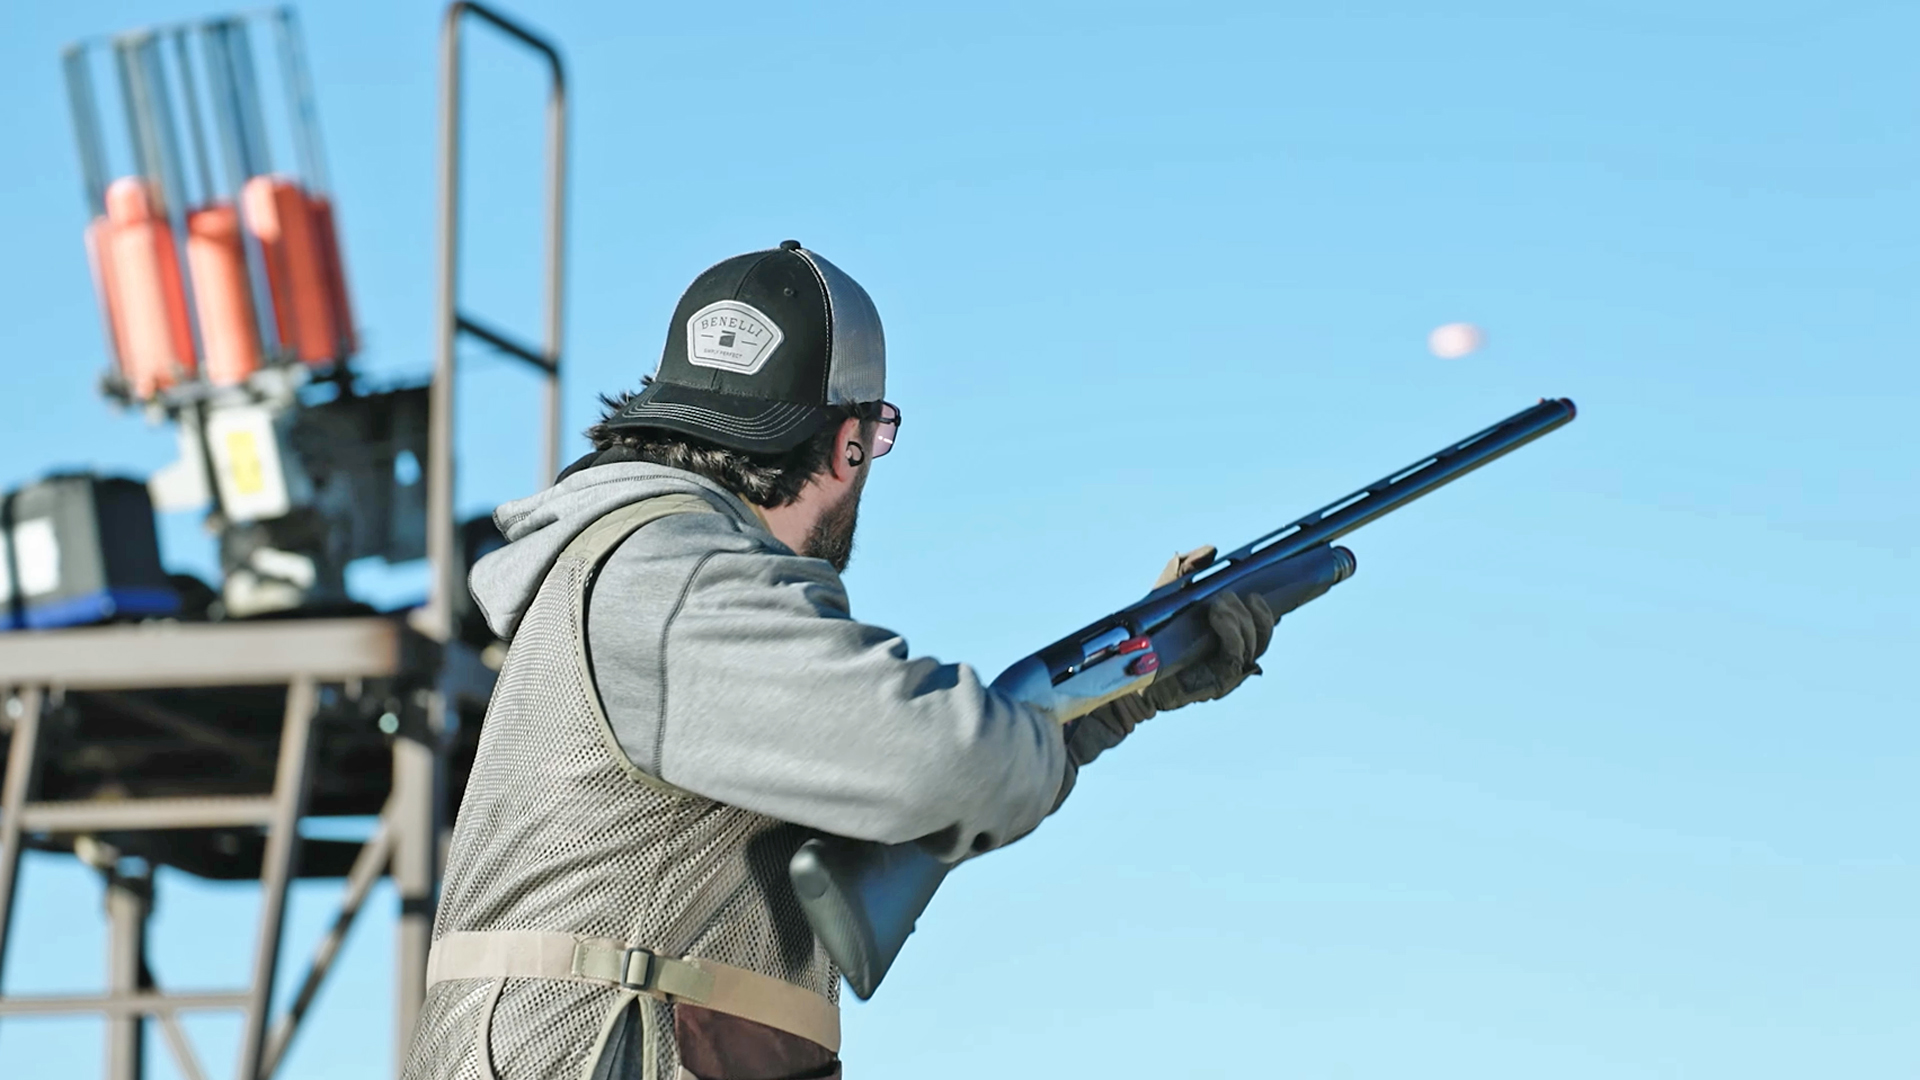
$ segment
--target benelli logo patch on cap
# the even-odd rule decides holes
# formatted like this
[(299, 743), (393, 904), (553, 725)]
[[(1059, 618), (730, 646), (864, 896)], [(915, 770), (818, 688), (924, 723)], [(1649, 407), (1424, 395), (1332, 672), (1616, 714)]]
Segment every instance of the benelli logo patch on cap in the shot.
[(702, 308), (689, 318), (686, 330), (688, 361), (694, 365), (751, 375), (760, 371), (784, 338), (781, 329), (755, 307), (736, 300), (722, 300)]

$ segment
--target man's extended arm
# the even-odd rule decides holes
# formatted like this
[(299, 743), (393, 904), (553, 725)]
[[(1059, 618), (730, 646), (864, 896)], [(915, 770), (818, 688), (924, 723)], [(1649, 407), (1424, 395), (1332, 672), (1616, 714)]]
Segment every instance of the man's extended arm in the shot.
[(895, 843), (937, 834), (948, 858), (990, 849), (1030, 832), (1057, 804), (1068, 765), (1062, 734), (1046, 717), (987, 688), (971, 667), (908, 657), (907, 643), (897, 634), (852, 620), (838, 575), (824, 561), (763, 552), (713, 554), (695, 570), (663, 636), (664, 670), (655, 759), (660, 779), (708, 797), (839, 835)]

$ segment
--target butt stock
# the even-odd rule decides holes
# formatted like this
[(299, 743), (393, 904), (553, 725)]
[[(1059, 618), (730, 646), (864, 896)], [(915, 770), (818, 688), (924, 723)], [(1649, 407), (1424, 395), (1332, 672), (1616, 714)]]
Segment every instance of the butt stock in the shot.
[(825, 835), (803, 843), (789, 864), (790, 878), (811, 926), (859, 1000), (869, 1000), (916, 926), (916, 922), (954, 865), (939, 860), (915, 842), (888, 845)]

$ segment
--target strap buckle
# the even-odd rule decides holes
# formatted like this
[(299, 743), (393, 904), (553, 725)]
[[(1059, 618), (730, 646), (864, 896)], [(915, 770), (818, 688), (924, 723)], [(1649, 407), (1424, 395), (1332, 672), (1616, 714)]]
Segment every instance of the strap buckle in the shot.
[(620, 976), (617, 981), (623, 989), (645, 991), (653, 989), (656, 956), (645, 948), (632, 947), (624, 950), (621, 955)]
[(686, 1000), (698, 1004), (709, 999), (714, 990), (715, 976), (695, 963), (660, 955), (644, 947), (627, 947), (590, 941), (576, 942), (570, 972), (574, 976), (615, 984), (624, 990), (639, 992), (666, 999)]

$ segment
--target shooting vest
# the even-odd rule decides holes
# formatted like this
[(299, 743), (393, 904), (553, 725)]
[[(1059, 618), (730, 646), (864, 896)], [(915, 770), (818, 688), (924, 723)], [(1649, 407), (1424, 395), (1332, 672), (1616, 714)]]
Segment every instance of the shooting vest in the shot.
[(635, 768), (622, 750), (603, 712), (586, 647), (588, 594), (601, 563), (635, 530), (670, 514), (716, 511), (696, 495), (671, 495), (624, 507), (595, 522), (567, 547), (541, 586), (516, 633), (481, 731), (478, 754), (458, 815), (428, 968), (428, 991), (403, 1075), (409, 1080), (684, 1080), (676, 1027), (737, 1016), (838, 1052), (838, 973), (817, 943), (790, 889), (786, 863), (804, 837), (798, 827), (675, 788)]

